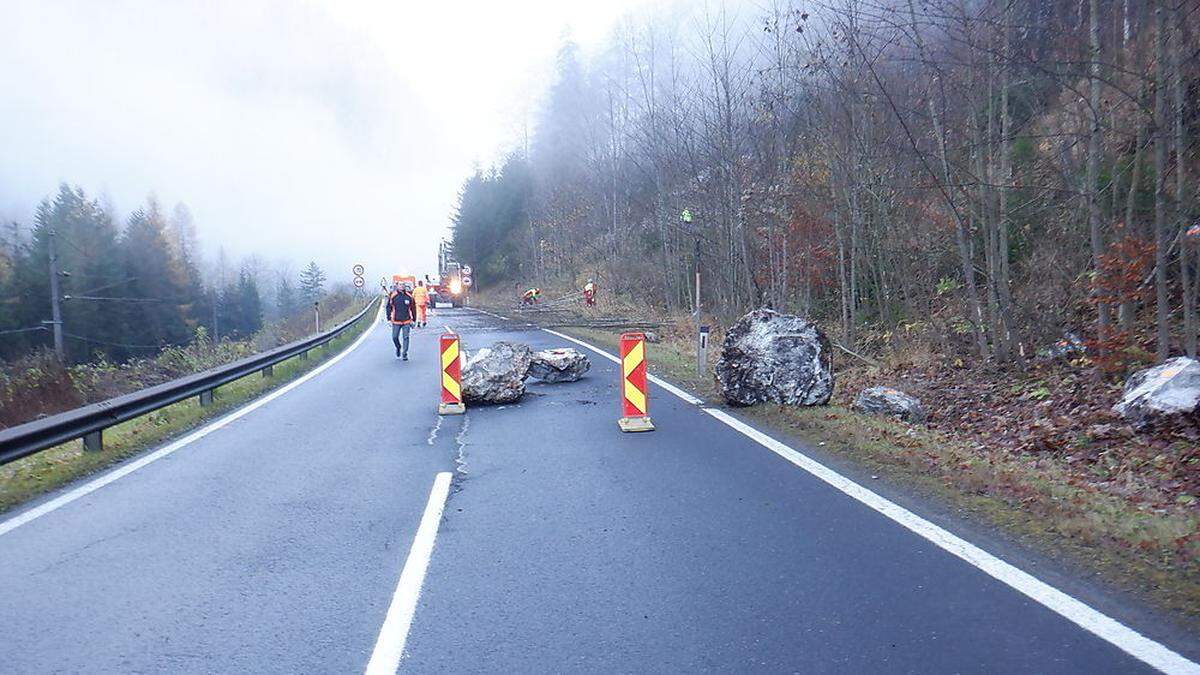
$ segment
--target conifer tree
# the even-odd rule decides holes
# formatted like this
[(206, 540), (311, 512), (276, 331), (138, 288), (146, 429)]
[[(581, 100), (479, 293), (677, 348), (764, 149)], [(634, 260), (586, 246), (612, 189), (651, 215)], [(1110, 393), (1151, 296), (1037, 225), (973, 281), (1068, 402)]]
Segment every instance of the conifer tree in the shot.
[(326, 275), (318, 265), (313, 261), (311, 261), (301, 273), (300, 284), (300, 293), (302, 298), (310, 304), (319, 300), (322, 296), (324, 292), (324, 285), (326, 281)]
[(298, 302), (295, 291), (286, 275), (281, 274), (278, 278), (276, 290), (276, 310), (280, 318), (287, 318), (294, 314), (298, 308)]

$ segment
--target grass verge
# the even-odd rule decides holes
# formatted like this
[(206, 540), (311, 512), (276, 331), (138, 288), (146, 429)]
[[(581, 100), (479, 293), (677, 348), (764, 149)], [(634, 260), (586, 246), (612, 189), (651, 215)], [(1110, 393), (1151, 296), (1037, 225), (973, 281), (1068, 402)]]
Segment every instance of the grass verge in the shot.
[[(374, 323), (370, 312), (356, 325), (329, 343), (329, 347), (310, 350), (308, 361), (295, 357), (274, 366), (274, 376), (249, 375), (215, 390), (212, 405), (201, 407), (196, 396), (109, 428), (104, 433), (104, 449), (100, 452), (84, 452), (81, 440), (71, 441), (0, 467), (0, 514), (35, 497), (73, 482), (184, 434), (220, 416), (309, 372), (347, 347)], [(338, 321), (353, 315), (351, 310)]]
[[(1059, 563), (1079, 578), (1098, 578), (1106, 585), (1169, 613), (1186, 632), (1200, 634), (1200, 513), (1194, 509), (1159, 509), (1137, 504), (1077, 480), (1055, 458), (1037, 454), (984, 452), (968, 443), (938, 432), (886, 418), (860, 414), (837, 405), (808, 409), (766, 405), (737, 410), (741, 415), (785, 438), (790, 437), (839, 459), (902, 493), (919, 496), (945, 512), (959, 514), (983, 528), (997, 528), (1013, 541)], [(722, 404), (712, 377), (697, 375), (692, 341), (665, 334), (662, 341), (648, 347), (651, 372), (716, 405)], [(586, 328), (562, 328), (558, 330), (616, 353), (619, 332)], [(712, 347), (710, 357), (714, 363), (720, 347)]]

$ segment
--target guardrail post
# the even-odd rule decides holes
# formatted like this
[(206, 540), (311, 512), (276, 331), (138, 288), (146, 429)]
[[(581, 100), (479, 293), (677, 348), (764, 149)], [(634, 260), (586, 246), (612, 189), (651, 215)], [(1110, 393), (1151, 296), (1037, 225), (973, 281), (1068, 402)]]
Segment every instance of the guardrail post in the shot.
[(206, 390), (199, 393), (199, 402), (202, 407), (206, 407), (212, 404), (213, 400), (213, 390)]
[(82, 440), (84, 449), (87, 452), (99, 452), (103, 450), (103, 442), (102, 431), (95, 431), (84, 436)]
[(307, 350), (300, 352), (299, 356), (299, 360), (303, 361), (307, 361), (308, 359), (308, 354)]
[(262, 369), (262, 378), (268, 378), (273, 377), (273, 366), (267, 366)]

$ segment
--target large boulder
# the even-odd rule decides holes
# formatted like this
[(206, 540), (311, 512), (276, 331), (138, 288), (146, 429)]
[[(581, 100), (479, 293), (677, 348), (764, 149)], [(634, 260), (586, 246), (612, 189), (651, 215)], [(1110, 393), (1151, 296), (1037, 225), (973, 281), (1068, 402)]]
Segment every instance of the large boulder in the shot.
[(725, 400), (732, 405), (746, 406), (767, 402), (796, 406), (822, 405), (828, 403), (833, 390), (833, 375), (830, 365), (830, 343), (815, 323), (798, 316), (781, 314), (766, 308), (753, 311), (743, 317), (727, 331), (716, 368), (716, 374)]
[(1200, 361), (1186, 357), (1176, 357), (1151, 368), (1140, 371), (1131, 376), (1126, 383), (1123, 396), (1112, 408), (1139, 429), (1166, 418), (1174, 418), (1189, 415), (1200, 415)]
[(573, 382), (578, 380), (591, 368), (590, 360), (576, 349), (570, 348), (562, 348), (534, 352), (528, 375), (547, 383)]
[(500, 404), (516, 402), (525, 394), (525, 382), (533, 357), (532, 351), (527, 345), (501, 341), (488, 348), (482, 348), (467, 354), (462, 366), (461, 377), (463, 400), (469, 403)]
[(912, 423), (922, 423), (925, 419), (925, 412), (919, 399), (899, 390), (890, 387), (878, 386), (862, 390), (852, 405), (852, 409), (865, 413), (886, 415), (899, 418)]

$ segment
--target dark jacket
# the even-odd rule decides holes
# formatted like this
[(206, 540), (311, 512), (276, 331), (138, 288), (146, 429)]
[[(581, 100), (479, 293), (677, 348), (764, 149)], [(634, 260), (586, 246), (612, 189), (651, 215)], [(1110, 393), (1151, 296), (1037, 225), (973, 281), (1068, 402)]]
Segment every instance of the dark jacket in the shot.
[(387, 317), (390, 323), (401, 325), (416, 322), (416, 305), (411, 295), (404, 291), (394, 292), (389, 296), (387, 308)]

